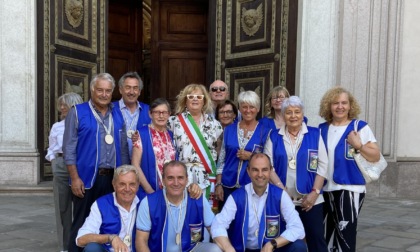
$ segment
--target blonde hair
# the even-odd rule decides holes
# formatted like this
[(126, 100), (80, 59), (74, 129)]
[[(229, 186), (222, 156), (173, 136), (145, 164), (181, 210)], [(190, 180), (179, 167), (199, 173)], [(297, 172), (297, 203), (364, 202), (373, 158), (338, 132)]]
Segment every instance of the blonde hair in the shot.
[(180, 91), (180, 92), (177, 96), (176, 108), (175, 109), (175, 114), (179, 114), (185, 111), (186, 109), (187, 95), (191, 94), (193, 91), (200, 90), (204, 96), (203, 102), (204, 102), (202, 110), (202, 112), (206, 114), (210, 114), (214, 112), (213, 111), (211, 99), (204, 85), (200, 84), (190, 84)]
[(290, 96), (290, 94), (286, 88), (282, 86), (276, 86), (270, 91), (266, 98), (265, 102), (265, 106), (266, 116), (270, 118), (274, 118), (275, 116), (275, 111), (272, 107), (271, 103), (271, 99), (275, 96), (277, 96), (282, 93), (285, 95), (285, 98), (289, 98)]
[(350, 108), (348, 115), (348, 119), (352, 120), (353, 119), (357, 119), (357, 118), (361, 111), (358, 103), (354, 96), (347, 90), (344, 88), (340, 86), (336, 86), (327, 91), (324, 95), (321, 100), (320, 105), (319, 115), (323, 118), (329, 123), (332, 123), (333, 119), (333, 116), (331, 110), (331, 104), (336, 101), (341, 94), (344, 93), (348, 95), (349, 102)]

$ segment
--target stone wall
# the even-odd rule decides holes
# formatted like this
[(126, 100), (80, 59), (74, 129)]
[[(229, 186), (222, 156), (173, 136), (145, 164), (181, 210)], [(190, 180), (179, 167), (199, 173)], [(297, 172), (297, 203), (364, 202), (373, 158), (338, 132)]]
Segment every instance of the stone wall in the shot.
[(37, 184), (39, 181), (39, 155), (36, 148), (36, 49), (36, 25), (35, 4), (35, 0), (25, 0), (21, 1), (0, 1), (0, 123), (0, 184)]

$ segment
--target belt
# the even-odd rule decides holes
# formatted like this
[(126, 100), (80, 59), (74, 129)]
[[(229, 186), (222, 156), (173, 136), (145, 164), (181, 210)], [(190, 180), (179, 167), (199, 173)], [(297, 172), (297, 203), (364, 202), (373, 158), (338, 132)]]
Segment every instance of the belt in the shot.
[(55, 155), (58, 157), (63, 157), (63, 153), (56, 153)]
[(111, 175), (111, 177), (114, 173), (114, 168), (99, 168), (98, 171), (98, 175), (102, 176), (106, 176)]

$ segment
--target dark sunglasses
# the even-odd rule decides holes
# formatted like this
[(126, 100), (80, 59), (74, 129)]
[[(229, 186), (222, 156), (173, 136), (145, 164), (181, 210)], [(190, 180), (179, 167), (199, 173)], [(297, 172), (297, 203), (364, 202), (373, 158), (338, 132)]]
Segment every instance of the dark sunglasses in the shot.
[(222, 92), (226, 91), (226, 87), (221, 86), (219, 87), (212, 87), (211, 90), (213, 92), (217, 92), (219, 90), (221, 92)]

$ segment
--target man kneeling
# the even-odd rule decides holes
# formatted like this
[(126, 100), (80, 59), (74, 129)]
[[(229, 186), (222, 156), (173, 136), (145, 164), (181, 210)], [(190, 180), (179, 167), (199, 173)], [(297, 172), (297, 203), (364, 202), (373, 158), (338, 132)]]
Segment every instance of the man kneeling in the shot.
[(197, 199), (191, 198), (186, 191), (186, 186), (188, 181), (186, 165), (179, 161), (171, 161), (163, 166), (162, 181), (164, 189), (146, 196), (141, 202), (137, 217), (136, 225), (137, 229), (136, 233), (136, 247), (137, 251), (162, 251), (166, 252), (173, 251), (190, 251), (217, 252), (221, 251), (216, 244), (202, 242), (205, 227), (210, 228), (214, 215), (207, 200), (202, 196)]
[(303, 240), (305, 234), (303, 225), (295, 208), (289, 196), (276, 186), (268, 184), (271, 173), (273, 169), (270, 160), (266, 154), (260, 153), (251, 155), (247, 169), (251, 182), (243, 187), (236, 190), (229, 196), (222, 210), (215, 218), (212, 225), (212, 232), (214, 240), (224, 251), (235, 252), (235, 251), (244, 252), (268, 251), (289, 252), (306, 252), (307, 248)]
[(104, 252), (108, 251), (113, 252), (126, 252), (135, 251), (134, 243), (135, 239), (135, 231), (134, 227), (139, 200), (136, 195), (139, 185), (139, 180), (138, 173), (135, 167), (131, 165), (123, 165), (115, 169), (112, 184), (115, 192), (101, 197), (95, 201), (91, 208), (91, 212), (78, 232), (76, 240), (76, 244), (81, 247), (85, 247), (84, 252)]

